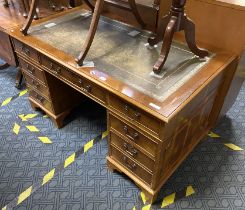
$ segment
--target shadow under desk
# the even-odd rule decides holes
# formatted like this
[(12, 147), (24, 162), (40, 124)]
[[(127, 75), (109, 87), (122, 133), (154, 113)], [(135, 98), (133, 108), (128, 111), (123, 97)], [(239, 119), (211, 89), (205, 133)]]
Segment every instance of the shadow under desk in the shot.
[(192, 54), (185, 45), (178, 42), (173, 43), (168, 59), (161, 74), (157, 76), (152, 72), (152, 68), (159, 55), (161, 44), (150, 49), (146, 43), (150, 33), (101, 16), (95, 39), (85, 60), (85, 65), (81, 67), (76, 64), (75, 59), (80, 52), (88, 30), (92, 14), (84, 10), (80, 10), (52, 16), (48, 19), (37, 21), (30, 29), (29, 36), (23, 36), (18, 30), (12, 31), (13, 43), (18, 59), (29, 90), (29, 100), (34, 109), (41, 109), (48, 114), (57, 127), (62, 127), (64, 119), (74, 107), (81, 103), (88, 97), (106, 108), (109, 136), (108, 144), (109, 150), (107, 157), (109, 169), (122, 172), (132, 179), (142, 190), (150, 202), (154, 202), (161, 187), (216, 122), (238, 62), (235, 55), (209, 48), (210, 56), (204, 59), (200, 59)]

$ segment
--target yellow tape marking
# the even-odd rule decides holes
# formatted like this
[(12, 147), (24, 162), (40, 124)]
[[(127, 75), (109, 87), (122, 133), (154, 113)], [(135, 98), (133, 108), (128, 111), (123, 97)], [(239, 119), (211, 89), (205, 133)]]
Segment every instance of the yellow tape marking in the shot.
[(135, 208), (134, 206), (132, 210), (136, 210), (136, 206)]
[(191, 195), (195, 193), (195, 191), (192, 186), (188, 186), (186, 192), (186, 197)]
[(140, 195), (143, 203), (146, 204), (146, 198), (144, 193), (142, 192), (141, 191)]
[(20, 117), (22, 121), (27, 121), (27, 119), (26, 119), (24, 114), (20, 114), (19, 117)]
[(14, 125), (13, 132), (17, 135), (18, 135), (20, 130), (20, 126), (16, 123)]
[(221, 137), (217, 134), (213, 132), (211, 132), (207, 135), (210, 137), (215, 138), (219, 138)]
[(70, 164), (74, 162), (75, 158), (75, 153), (74, 153), (71, 155), (65, 160), (64, 167), (65, 168), (70, 165)]
[(7, 210), (7, 206), (6, 206), (1, 209), (3, 210)]
[(224, 145), (231, 149), (235, 151), (242, 151), (243, 149), (238, 146), (235, 145), (231, 143), (228, 143), (224, 144)]
[(47, 144), (52, 144), (52, 141), (47, 137), (38, 137), (38, 138), (42, 143)]
[(48, 115), (44, 115), (43, 118), (48, 118)]
[(151, 204), (145, 206), (141, 209), (144, 210), (150, 210), (151, 206)]
[(42, 185), (46, 184), (48, 182), (53, 178), (55, 173), (55, 169), (52, 170), (45, 175), (43, 179)]
[(93, 145), (94, 139), (90, 141), (84, 145), (84, 153), (88, 151), (92, 146), (93, 148)]
[(39, 132), (39, 129), (34, 126), (26, 126), (27, 129), (31, 132)]
[(26, 89), (24, 90), (19, 93), (19, 97), (24, 95), (29, 91)]
[(19, 195), (17, 205), (19, 205), (21, 203), (31, 195), (32, 190), (32, 186), (30, 187)]
[(10, 97), (8, 98), (2, 102), (1, 106), (4, 106), (11, 102), (12, 98), (13, 97)]
[(173, 203), (174, 203), (175, 197), (175, 193), (170, 194), (172, 195), (167, 196), (164, 198), (163, 199), (162, 203), (161, 208), (163, 208)]
[(103, 132), (102, 137), (103, 140), (108, 134), (108, 131), (104, 131), (106, 132)]

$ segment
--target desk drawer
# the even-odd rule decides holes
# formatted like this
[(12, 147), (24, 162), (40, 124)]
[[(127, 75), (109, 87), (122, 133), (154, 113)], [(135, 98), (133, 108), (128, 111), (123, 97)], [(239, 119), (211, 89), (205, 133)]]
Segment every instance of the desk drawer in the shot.
[(28, 73), (34, 77), (36, 79), (37, 79), (45, 84), (46, 84), (45, 76), (43, 71), (36, 67), (34, 65), (27, 62), (21, 58), (19, 58), (20, 65), (23, 71), (27, 72)]
[(37, 62), (39, 62), (39, 59), (38, 52), (32, 48), (19, 41), (15, 39), (13, 39), (13, 42), (15, 47), (15, 51), (21, 54), (22, 55), (32, 59), (36, 61)]
[(30, 91), (29, 96), (34, 100), (40, 105), (40, 108), (44, 107), (46, 109), (53, 113), (54, 112), (53, 109), (52, 104), (45, 98), (43, 96), (32, 89), (30, 89)]
[(24, 71), (23, 70), (23, 74), (25, 78), (27, 84), (31, 89), (35, 89), (42, 93), (42, 95), (43, 95), (49, 98), (50, 99), (49, 91), (48, 87), (47, 87), (42, 84), (37, 80), (33, 77), (29, 75), (29, 74)]
[(140, 179), (146, 183), (146, 184), (151, 185), (152, 181), (152, 174), (146, 170), (144, 169), (135, 162), (130, 158), (126, 155), (122, 153), (119, 149), (111, 145), (110, 147), (111, 149), (111, 157), (115, 160), (117, 161), (124, 167), (135, 175)]
[(85, 79), (78, 75), (72, 72), (65, 67), (59, 64), (44, 56), (42, 56), (41, 59), (42, 65), (46, 67), (50, 71), (57, 77), (69, 83), (71, 83), (76, 86), (86, 95), (88, 95), (104, 104), (106, 103), (106, 95), (105, 91), (98, 86), (92, 82), (86, 79)]
[(134, 160), (141, 164), (152, 172), (154, 170), (155, 162), (152, 158), (149, 157), (145, 154), (138, 148), (134, 146), (134, 145), (120, 137), (116, 134), (114, 132), (110, 132), (110, 138), (111, 144), (115, 145)]
[(158, 144), (152, 140), (148, 138), (141, 133), (137, 131), (122, 121), (118, 119), (114, 116), (110, 114), (109, 117), (109, 121), (110, 127), (114, 129), (124, 136), (128, 139), (132, 141), (139, 146), (144, 150), (149, 153), (154, 157), (156, 156), (157, 150), (157, 146)]
[(157, 119), (149, 115), (149, 114), (142, 110), (130, 104), (125, 101), (121, 100), (118, 98), (114, 96), (110, 95), (109, 100), (109, 106), (111, 107), (131, 120), (133, 120), (135, 124), (136, 123), (137, 123), (147, 129), (159, 136), (160, 128), (160, 120)]

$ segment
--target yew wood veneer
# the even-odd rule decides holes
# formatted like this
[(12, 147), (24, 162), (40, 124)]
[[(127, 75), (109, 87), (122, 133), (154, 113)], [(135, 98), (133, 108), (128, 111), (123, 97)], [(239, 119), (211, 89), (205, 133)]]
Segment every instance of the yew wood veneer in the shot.
[[(238, 63), (238, 57), (232, 53), (202, 44), (206, 48), (215, 54), (206, 64), (189, 79), (167, 97), (162, 100), (158, 100), (153, 97), (142, 92), (109, 74), (103, 72), (95, 67), (79, 67), (72, 56), (33, 35), (24, 36), (18, 29), (11, 32), (14, 47), (29, 89), (29, 100), (34, 108), (40, 108), (48, 114), (58, 127), (63, 126), (63, 120), (72, 108), (87, 97), (98, 103), (107, 109), (107, 119), (109, 135), (107, 160), (109, 168), (124, 173), (138, 185), (146, 195), (148, 201), (152, 202), (157, 198), (157, 193), (170, 176), (214, 125), (217, 120)], [(52, 17), (35, 22), (39, 24), (51, 20)], [(51, 16), (57, 18), (62, 14)]]

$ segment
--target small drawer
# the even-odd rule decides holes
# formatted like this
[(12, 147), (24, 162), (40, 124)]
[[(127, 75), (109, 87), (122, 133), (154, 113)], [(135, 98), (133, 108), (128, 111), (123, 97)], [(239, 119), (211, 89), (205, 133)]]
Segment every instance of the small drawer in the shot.
[(20, 66), (22, 70), (31, 75), (45, 84), (46, 84), (45, 76), (43, 71), (40, 69), (36, 67), (32, 64), (31, 64), (20, 58), (19, 57)]
[(106, 92), (101, 88), (90, 81), (86, 79), (82, 78), (69, 70), (65, 67), (61, 65), (60, 65), (46, 57), (42, 56), (41, 59), (42, 65), (43, 65), (56, 75), (57, 77), (67, 81), (72, 84), (77, 86), (83, 93), (90, 96), (95, 99), (100, 101), (103, 104), (107, 103), (106, 102)]
[(148, 138), (125, 123), (110, 114), (109, 117), (109, 121), (110, 127), (116, 130), (117, 131), (122, 135), (126, 137), (132, 141), (143, 149), (149, 153), (154, 157), (156, 156), (157, 148), (157, 146), (158, 144), (152, 140)]
[(50, 98), (49, 91), (48, 87), (47, 87), (42, 84), (37, 80), (33, 77), (29, 75), (29, 74), (24, 71), (23, 74), (25, 78), (27, 84), (31, 89), (35, 89), (42, 93), (42, 95), (46, 96), (46, 97)]
[(130, 143), (124, 140), (113, 132), (110, 132), (110, 136), (111, 144), (115, 145), (119, 148), (125, 153), (129, 156), (131, 157), (139, 163), (143, 165), (145, 167), (152, 171), (154, 170), (155, 162), (154, 160), (149, 157), (133, 145)]
[(115, 160), (117, 161), (123, 166), (147, 184), (151, 186), (152, 180), (152, 174), (144, 169), (135, 162), (130, 158), (126, 155), (124, 154), (115, 147), (111, 145), (111, 157)]
[(110, 107), (111, 107), (125, 116), (131, 120), (150, 130), (152, 132), (159, 136), (160, 126), (160, 121), (157, 119), (149, 115), (149, 114), (142, 110), (114, 96), (110, 95), (109, 99), (109, 103)]
[(53, 112), (53, 108), (51, 103), (40, 94), (35, 91), (31, 89), (30, 90), (29, 96), (37, 102), (40, 106), (41, 109), (43, 107), (51, 112)]
[(13, 39), (13, 42), (15, 47), (15, 51), (19, 53), (24, 56), (31, 58), (37, 62), (39, 62), (39, 59), (38, 52), (32, 48), (15, 39)]

